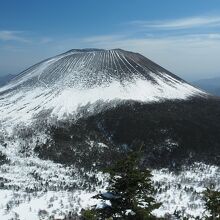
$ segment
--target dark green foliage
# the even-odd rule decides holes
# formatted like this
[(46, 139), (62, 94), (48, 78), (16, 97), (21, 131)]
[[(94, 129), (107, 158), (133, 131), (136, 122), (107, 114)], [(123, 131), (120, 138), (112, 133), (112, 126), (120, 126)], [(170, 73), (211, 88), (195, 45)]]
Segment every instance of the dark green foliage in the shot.
[(211, 215), (211, 217), (207, 217), (207, 219), (220, 220), (220, 191), (210, 190), (212, 189), (206, 189), (206, 192), (205, 190), (204, 195), (205, 205), (207, 212), (208, 210)]
[(98, 130), (101, 132), (104, 130), (111, 134), (111, 139), (113, 143), (121, 146), (125, 144), (130, 148), (137, 149), (141, 143), (144, 143), (145, 164), (148, 166), (156, 167), (163, 167), (168, 166), (174, 168), (187, 163), (189, 164), (195, 161), (211, 162), (219, 165), (220, 161), (220, 100), (208, 99), (191, 99), (193, 100), (181, 101), (166, 101), (161, 103), (147, 104), (134, 103), (129, 105), (123, 105), (113, 110), (109, 110), (90, 119), (90, 123), (99, 124)]
[(81, 219), (84, 220), (97, 220), (99, 217), (98, 213), (93, 209), (91, 210), (82, 210), (81, 213)]
[(9, 162), (9, 160), (5, 154), (3, 154), (0, 150), (0, 165), (4, 164)]
[[(94, 169), (96, 170), (99, 168), (107, 167), (114, 159), (120, 158), (121, 154), (121, 149), (110, 143), (101, 136), (98, 132), (88, 128), (86, 123), (82, 122), (80, 121), (69, 123), (70, 122), (65, 123), (65, 122), (59, 124), (55, 126), (48, 127), (51, 137), (44, 145), (39, 145), (35, 147), (35, 152), (37, 152), (41, 158), (46, 159), (52, 159), (53, 161), (69, 165), (74, 164), (76, 167), (81, 168), (83, 167), (85, 170), (90, 171)], [(106, 144), (106, 147), (100, 147), (98, 143)]]
[(132, 219), (141, 220), (156, 219), (152, 212), (155, 209), (159, 208), (161, 204), (156, 202), (153, 196), (154, 192), (154, 189), (151, 182), (151, 178), (152, 176), (149, 170), (144, 169), (140, 169), (139, 164), (140, 159), (137, 155), (133, 153), (128, 156), (122, 160), (119, 160), (115, 165), (105, 171), (110, 174), (109, 182), (109, 186), (107, 189), (108, 192), (104, 194), (98, 194), (93, 198), (101, 199), (104, 205), (106, 201), (109, 201), (111, 205), (110, 206), (106, 204), (103, 208), (95, 209), (88, 211), (94, 213), (95, 212), (97, 216), (101, 216), (97, 219), (106, 219), (110, 218), (117, 219)]
[[(181, 101), (166, 101), (158, 103), (151, 103), (145, 104), (131, 101), (122, 103), (113, 108), (107, 108), (103, 111), (96, 114), (81, 118), (76, 121), (71, 120), (49, 128), (53, 141), (49, 141), (43, 146), (39, 146), (35, 149), (41, 158), (54, 160), (58, 162), (77, 165), (90, 170), (95, 162), (97, 169), (107, 167), (116, 159), (120, 158), (125, 152), (138, 149), (141, 143), (144, 143), (143, 154), (144, 161), (143, 165), (147, 167), (157, 168), (166, 167), (176, 169), (183, 164), (191, 164), (196, 161), (198, 161), (220, 165), (220, 99), (203, 99), (195, 98), (191, 100)], [(95, 146), (99, 142), (106, 144), (108, 148), (99, 148)], [(93, 148), (90, 147), (90, 141), (94, 141), (95, 144)]]

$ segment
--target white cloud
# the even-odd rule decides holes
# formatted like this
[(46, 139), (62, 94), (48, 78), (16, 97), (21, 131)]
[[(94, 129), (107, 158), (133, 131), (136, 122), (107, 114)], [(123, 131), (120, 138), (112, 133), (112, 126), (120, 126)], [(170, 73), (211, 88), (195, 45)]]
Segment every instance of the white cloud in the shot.
[(24, 37), (20, 35), (24, 32), (20, 31), (16, 31), (4, 30), (0, 30), (0, 40), (5, 41), (15, 41), (19, 42), (28, 43), (30, 42), (30, 40), (25, 38), (26, 37)]
[(44, 44), (50, 43), (53, 42), (53, 39), (48, 37), (44, 37), (40, 39), (39, 42), (39, 43)]
[(6, 41), (4, 42), (10, 41), (14, 41), (18, 42), (27, 43), (44, 44), (49, 43), (53, 41), (53, 39), (49, 37), (40, 36), (36, 36), (35, 34), (28, 32), (28, 37), (23, 35), (27, 35), (27, 32), (21, 31), (2, 30), (1, 30), (0, 31), (0, 41)]
[(207, 27), (220, 26), (220, 16), (199, 16), (197, 17), (189, 17), (178, 19), (158, 21), (132, 21), (131, 24), (137, 25), (140, 27), (145, 28), (162, 29), (166, 30), (171, 29), (171, 30), (184, 29), (189, 29), (199, 27)]
[(96, 36), (92, 36), (84, 38), (83, 41), (88, 43), (103, 42), (115, 41), (116, 40), (122, 39), (126, 36), (124, 35), (98, 35)]

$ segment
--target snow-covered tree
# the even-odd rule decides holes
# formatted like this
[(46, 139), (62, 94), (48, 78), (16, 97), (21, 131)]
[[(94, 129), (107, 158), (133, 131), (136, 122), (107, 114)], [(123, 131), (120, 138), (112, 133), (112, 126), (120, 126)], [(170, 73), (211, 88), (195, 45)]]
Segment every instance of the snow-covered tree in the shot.
[(216, 191), (211, 189), (206, 189), (206, 192), (205, 190), (204, 194), (205, 206), (207, 211), (212, 215), (206, 219), (220, 220), (220, 191)]
[(152, 176), (150, 171), (144, 168), (140, 170), (139, 163), (139, 158), (137, 154), (131, 154), (124, 159), (119, 161), (112, 167), (106, 170), (110, 176), (109, 181), (109, 185), (106, 193), (101, 193), (93, 197), (101, 200), (102, 204), (96, 207), (89, 211), (85, 212), (87, 215), (93, 213), (99, 219), (129, 219), (144, 220), (155, 219), (155, 217), (152, 213), (153, 210), (159, 208), (161, 204), (156, 202), (153, 196), (154, 192), (154, 189), (152, 185), (151, 178)]

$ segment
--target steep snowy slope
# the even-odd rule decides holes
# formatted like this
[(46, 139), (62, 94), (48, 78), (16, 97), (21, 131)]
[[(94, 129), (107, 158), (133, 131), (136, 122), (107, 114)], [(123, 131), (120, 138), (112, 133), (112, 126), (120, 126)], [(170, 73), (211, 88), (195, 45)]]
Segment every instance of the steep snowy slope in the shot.
[(109, 50), (86, 49), (84, 50), (72, 50), (34, 65), (17, 76), (7, 85), (0, 89), (0, 119), (3, 123), (5, 120), (20, 121), (26, 121), (32, 118), (36, 114), (44, 110), (50, 110), (51, 115), (61, 117), (74, 113), (78, 107), (94, 103), (99, 100), (103, 101), (120, 100), (135, 100), (144, 102), (148, 102), (169, 99), (186, 99), (193, 96), (204, 96), (205, 93), (188, 84), (176, 76), (139, 54), (125, 51), (119, 49)]

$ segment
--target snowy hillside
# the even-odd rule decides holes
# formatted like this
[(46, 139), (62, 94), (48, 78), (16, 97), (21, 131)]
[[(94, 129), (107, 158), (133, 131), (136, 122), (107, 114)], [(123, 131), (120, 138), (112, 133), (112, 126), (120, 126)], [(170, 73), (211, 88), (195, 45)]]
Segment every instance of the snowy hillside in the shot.
[(220, 107), (220, 101), (206, 93), (192, 86), (186, 82), (143, 56), (139, 54), (118, 49), (111, 50), (86, 49), (82, 50), (72, 50), (41, 62), (24, 71), (11, 80), (8, 84), (0, 88), (0, 220), (16, 219), (25, 220), (61, 219), (68, 215), (74, 216), (83, 208), (98, 202), (91, 198), (96, 192), (105, 190), (107, 176), (101, 172), (103, 168), (107, 167), (129, 151), (138, 149), (143, 144), (143, 166), (152, 169), (154, 175), (153, 180), (158, 191), (157, 199), (164, 203), (160, 209), (155, 211), (156, 215), (161, 216), (168, 214), (172, 215), (174, 211), (181, 211), (186, 217), (202, 216), (204, 209), (201, 192), (212, 183), (219, 190), (220, 184), (219, 158), (220, 154), (220, 119), (219, 115)]
[[(29, 220), (52, 219), (62, 219), (70, 213), (74, 216), (74, 213), (79, 213), (82, 208), (87, 208), (99, 202), (91, 197), (100, 191), (105, 191), (106, 183), (105, 183), (107, 176), (98, 171), (86, 171), (83, 167), (80, 169), (71, 164), (71, 166), (53, 162), (49, 160), (43, 160), (37, 157), (30, 149), (39, 142), (45, 142), (46, 136), (42, 133), (35, 133), (30, 139), (25, 140), (18, 134), (14, 137), (4, 137), (8, 146), (4, 146), (0, 144), (0, 152), (7, 157), (7, 161), (0, 166), (0, 220), (7, 220), (12, 219)], [(154, 184), (157, 191), (156, 199), (164, 204), (158, 209), (153, 212), (158, 216), (163, 216), (166, 214), (173, 214), (176, 210), (191, 219), (197, 216), (202, 217), (204, 213), (204, 206), (201, 192), (211, 185), (215, 185), (217, 189), (220, 189), (220, 167), (208, 165), (201, 163), (195, 163), (190, 166), (182, 166), (181, 171), (175, 172), (165, 168), (152, 170)], [(103, 148), (109, 148), (105, 144), (100, 143), (96, 146), (101, 155)], [(22, 150), (26, 143), (30, 144), (28, 151)], [(90, 148), (95, 147), (90, 142)]]
[(57, 116), (60, 118), (74, 113), (78, 107), (94, 103), (100, 100), (104, 102), (114, 100), (134, 100), (144, 102), (151, 102), (169, 99), (185, 99), (195, 96), (204, 96), (205, 93), (197, 89), (141, 55), (117, 49), (113, 50), (103, 50), (91, 49), (89, 50), (73, 50), (44, 61), (31, 67), (20, 74), (16, 77), (8, 84), (0, 89), (0, 119), (3, 123), (10, 120), (12, 123), (19, 122), (28, 122), (35, 115), (44, 110), (49, 110), (52, 116)]

